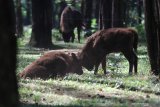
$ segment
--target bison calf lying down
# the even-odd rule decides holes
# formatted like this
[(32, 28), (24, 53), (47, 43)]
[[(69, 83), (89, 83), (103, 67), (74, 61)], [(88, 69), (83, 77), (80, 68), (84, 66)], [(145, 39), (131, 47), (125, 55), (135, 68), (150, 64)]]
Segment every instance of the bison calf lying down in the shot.
[(111, 29), (102, 30), (98, 31), (90, 36), (86, 44), (80, 53), (80, 58), (82, 65), (83, 66), (89, 70), (93, 69), (94, 65), (95, 67), (95, 72), (94, 72), (96, 75), (98, 68), (99, 64), (102, 63), (102, 67), (104, 71), (105, 75), (106, 73), (106, 55), (110, 53), (117, 52), (122, 52), (127, 60), (129, 61), (129, 74), (132, 74), (133, 66), (134, 68), (135, 73), (137, 73), (137, 61), (138, 59), (135, 53), (137, 50), (138, 39), (138, 35), (136, 31), (132, 29), (128, 28), (109, 28)]
[(83, 73), (82, 68), (78, 60), (76, 55), (73, 53), (68, 53), (57, 51), (53, 52), (49, 52), (43, 55), (43, 56), (36, 60), (26, 67), (22, 73), (20, 73), (20, 77), (27, 78), (25, 77), (34, 78), (38, 78), (45, 79), (54, 77), (59, 76), (65, 76), (65, 74), (70, 73), (76, 73), (80, 75)]
[(74, 32), (74, 28), (78, 27), (77, 28), (78, 36), (78, 40), (80, 43), (80, 35), (82, 24), (82, 16), (80, 12), (71, 8), (72, 7), (66, 6), (61, 15), (60, 24), (60, 31), (62, 34), (62, 36), (64, 40), (64, 42), (70, 42), (70, 37), (71, 38), (73, 39), (71, 41), (74, 42), (75, 37)]

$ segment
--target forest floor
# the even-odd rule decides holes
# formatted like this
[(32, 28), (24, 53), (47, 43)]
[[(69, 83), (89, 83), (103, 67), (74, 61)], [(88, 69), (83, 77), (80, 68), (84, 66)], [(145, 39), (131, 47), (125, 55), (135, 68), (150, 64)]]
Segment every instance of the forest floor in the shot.
[[(70, 74), (62, 78), (44, 80), (38, 79), (26, 79), (18, 78), (19, 84), (19, 88), (21, 107), (62, 107), (66, 106), (73, 107), (84, 107), (88, 106), (93, 107), (99, 107), (101, 106), (108, 107), (158, 107), (160, 104), (160, 79), (154, 76), (149, 73), (150, 68), (148, 59), (146, 46), (143, 44), (139, 44), (138, 49), (138, 75), (128, 76), (128, 70), (129, 66), (127, 61), (122, 54), (116, 53), (118, 54), (110, 54), (107, 58), (107, 70), (111, 73), (107, 75), (103, 75), (103, 71), (100, 66), (98, 71), (98, 75), (94, 75), (93, 71), (89, 71), (83, 68), (84, 74), (82, 75)], [(18, 61), (17, 75), (29, 64), (49, 50), (33, 48), (24, 45), (24, 43), (19, 42)], [(54, 42), (54, 45), (62, 47), (66, 49), (80, 49), (85, 43), (65, 43), (60, 41), (58, 42)]]

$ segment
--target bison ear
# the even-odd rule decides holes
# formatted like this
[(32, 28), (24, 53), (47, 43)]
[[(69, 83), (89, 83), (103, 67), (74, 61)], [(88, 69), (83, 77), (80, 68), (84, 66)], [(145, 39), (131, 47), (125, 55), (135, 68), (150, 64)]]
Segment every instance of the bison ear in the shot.
[(78, 59), (75, 53), (71, 53), (72, 57), (75, 61), (78, 61)]

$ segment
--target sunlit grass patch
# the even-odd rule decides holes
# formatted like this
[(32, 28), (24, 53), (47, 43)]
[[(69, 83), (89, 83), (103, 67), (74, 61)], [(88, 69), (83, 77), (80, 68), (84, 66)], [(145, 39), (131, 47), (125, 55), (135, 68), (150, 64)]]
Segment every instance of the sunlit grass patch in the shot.
[(139, 92), (135, 92), (126, 90), (121, 90), (114, 88), (112, 88), (105, 84), (94, 83), (90, 82), (84, 82), (68, 80), (50, 79), (45, 81), (38, 79), (39, 80), (34, 80), (26, 79), (28, 80), (21, 79), (20, 82), (20, 87), (19, 91), (21, 95), (21, 101), (23, 102), (43, 104), (60, 105), (68, 105), (93, 106), (104, 106), (106, 105), (111, 106), (126, 105), (136, 103), (150, 103), (152, 104), (153, 102), (157, 104), (159, 99), (158, 100), (159, 97), (153, 94), (148, 94)]

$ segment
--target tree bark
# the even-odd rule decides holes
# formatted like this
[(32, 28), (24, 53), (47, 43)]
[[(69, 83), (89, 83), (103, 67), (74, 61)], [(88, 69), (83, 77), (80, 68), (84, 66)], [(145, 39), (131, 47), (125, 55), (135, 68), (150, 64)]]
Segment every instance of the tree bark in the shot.
[(93, 9), (94, 15), (95, 19), (96, 17), (96, 22), (98, 25), (99, 12), (99, 1), (98, 0), (94, 0), (94, 5), (92, 6), (95, 6), (94, 11)]
[(31, 23), (31, 0), (26, 0), (26, 16), (25, 25), (30, 25)]
[(19, 107), (19, 99), (17, 82), (16, 73), (15, 74), (16, 68), (16, 38), (15, 34), (16, 30), (15, 25), (15, 15), (13, 1), (11, 0), (0, 0), (0, 51), (1, 49), (0, 56), (1, 63), (0, 70), (0, 107)]
[(29, 44), (31, 46), (41, 48), (51, 48), (53, 44), (52, 43), (51, 35), (52, 25), (53, 18), (52, 13), (53, 13), (52, 0), (32, 0), (32, 33), (31, 38)]
[[(159, 10), (160, 10), (159, 5), (159, 1), (153, 0), (155, 1), (149, 0), (144, 0), (145, 20), (145, 26), (147, 42), (147, 47), (149, 58), (150, 63), (151, 67), (151, 73), (155, 74), (156, 75), (160, 74), (160, 59), (159, 61), (160, 57), (160, 52), (158, 51), (160, 51), (159, 47), (160, 47), (159, 41), (160, 37), (159, 39), (160, 29), (160, 24), (159, 26), (160, 21)], [(157, 2), (158, 4), (156, 4)], [(156, 6), (157, 5), (159, 6)]]
[(156, 28), (157, 44), (157, 71), (154, 72), (154, 74), (158, 75), (159, 74), (160, 76), (160, 1), (159, 0), (155, 0), (154, 4), (155, 6), (154, 5), (155, 9), (154, 7), (155, 11), (155, 15), (153, 16), (155, 16)]
[(55, 4), (55, 0), (52, 1), (53, 5), (52, 4), (53, 8), (52, 6), (53, 10), (52, 12), (53, 18), (53, 28), (56, 28), (57, 27), (56, 23), (57, 25), (56, 20), (56, 11)]
[(17, 37), (22, 37), (23, 35), (23, 22), (22, 9), (21, 0), (16, 0), (16, 31)]
[(142, 13), (143, 1), (141, 0), (137, 0), (137, 6), (138, 18), (138, 23), (141, 24), (142, 18)]
[(93, 0), (82, 0), (81, 8), (81, 12), (84, 18), (84, 22), (86, 29), (90, 29), (91, 27), (91, 22), (92, 14), (92, 10)]
[(125, 18), (126, 14), (126, 3), (125, 5), (126, 1), (124, 0), (113, 0), (112, 3), (112, 27), (124, 27)]
[(99, 11), (99, 29), (104, 29), (111, 28), (112, 24), (111, 21), (112, 23), (112, 16), (111, 18), (112, 14), (112, 0), (100, 0)]

